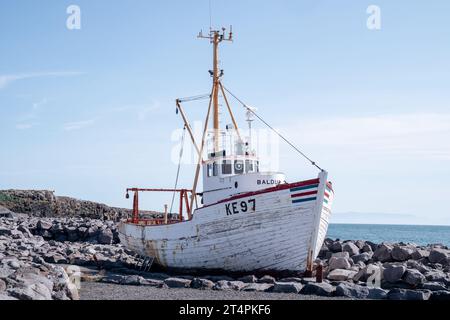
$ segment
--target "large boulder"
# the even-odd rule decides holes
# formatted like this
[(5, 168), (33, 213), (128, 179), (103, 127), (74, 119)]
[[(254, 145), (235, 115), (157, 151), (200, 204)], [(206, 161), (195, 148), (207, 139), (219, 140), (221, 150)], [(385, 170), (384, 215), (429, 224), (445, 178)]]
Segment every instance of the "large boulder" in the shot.
[(379, 300), (387, 299), (387, 297), (388, 291), (381, 288), (370, 288), (369, 290), (369, 294), (367, 297), (368, 299)]
[(42, 219), (40, 220), (39, 220), (37, 224), (37, 228), (40, 230), (50, 230), (52, 228), (53, 224), (52, 222), (47, 220)]
[(332, 242), (332, 243), (328, 245), (330, 251), (335, 253), (336, 252), (341, 252), (343, 248), (342, 245), (343, 244), (339, 241), (336, 241)]
[(350, 270), (340, 269), (336, 269), (328, 273), (327, 277), (329, 280), (338, 281), (345, 281), (353, 278), (357, 273), (356, 271)]
[(270, 291), (274, 286), (274, 284), (268, 283), (250, 283), (243, 287), (241, 290), (242, 291), (255, 292), (253, 291), (262, 292)]
[(219, 280), (214, 286), (212, 289), (221, 291), (224, 290), (234, 290), (238, 291), (245, 287), (245, 286), (249, 284), (244, 283), (241, 281), (233, 281), (223, 280)]
[(342, 249), (344, 252), (348, 252), (351, 257), (355, 255), (359, 254), (360, 250), (359, 247), (352, 242), (347, 242), (343, 245)]
[(164, 280), (164, 284), (168, 286), (170, 288), (189, 288), (191, 283), (191, 280), (182, 278), (176, 278), (172, 277)]
[(211, 289), (214, 287), (215, 283), (210, 280), (206, 279), (198, 278), (194, 278), (191, 283), (190, 286), (191, 288), (204, 290), (205, 289)]
[(332, 257), (329, 261), (329, 270), (331, 271), (337, 269), (350, 269), (352, 265), (350, 262), (351, 261), (347, 258), (342, 258)]
[(447, 258), (448, 258), (448, 254), (447, 250), (442, 249), (438, 248), (434, 248), (430, 253), (428, 258), (431, 263), (439, 263), (446, 262)]
[(406, 267), (403, 265), (393, 264), (391, 264), (386, 266), (383, 273), (383, 279), (388, 282), (393, 283), (395, 283), (401, 280), (403, 276), (406, 271)]
[(393, 248), (393, 247), (387, 244), (381, 244), (376, 250), (373, 255), (373, 259), (374, 259), (381, 262), (387, 262), (392, 260), (392, 256), (391, 255)]
[(446, 286), (444, 284), (437, 282), (427, 282), (422, 285), (421, 288), (422, 289), (433, 291), (438, 291), (447, 290)]
[(335, 288), (330, 284), (325, 282), (319, 283), (310, 282), (304, 286), (300, 292), (302, 294), (307, 295), (328, 296), (332, 296), (332, 295), (335, 290)]
[(430, 254), (430, 251), (421, 249), (417, 249), (411, 254), (411, 258), (414, 260), (420, 260), (426, 258), (428, 258)]
[(418, 300), (420, 301), (425, 300), (429, 300), (431, 296), (431, 291), (425, 290), (416, 290), (400, 289), (396, 288), (389, 291), (387, 298), (390, 300)]
[(304, 286), (300, 283), (296, 282), (276, 282), (273, 287), (272, 292), (283, 293), (299, 293), (303, 287)]
[(256, 281), (259, 283), (273, 284), (277, 281), (276, 280), (274, 277), (267, 275), (264, 276), (258, 280)]
[(352, 259), (355, 264), (358, 264), (356, 263), (360, 262), (366, 263), (372, 258), (373, 254), (372, 252), (363, 252), (363, 253), (356, 255), (352, 256)]
[(411, 256), (414, 251), (413, 249), (405, 246), (394, 246), (391, 253), (393, 260), (403, 262), (403, 261), (407, 261)]
[(414, 287), (416, 287), (425, 283), (426, 279), (424, 275), (423, 275), (418, 271), (414, 269), (407, 269), (403, 277), (403, 281), (408, 284)]
[(52, 297), (51, 292), (48, 287), (41, 283), (34, 283), (29, 285), (19, 286), (11, 288), (7, 291), (9, 295), (16, 298), (20, 300), (51, 300)]
[(368, 287), (366, 287), (359, 285), (351, 283), (340, 283), (336, 288), (335, 296), (340, 296), (358, 299), (364, 299), (368, 297), (370, 292)]
[(111, 244), (113, 241), (113, 234), (111, 230), (112, 229), (107, 228), (102, 230), (101, 230), (99, 234), (98, 235), (98, 243), (103, 244)]
[(353, 278), (354, 281), (359, 282), (357, 281), (367, 282), (369, 278), (373, 280), (377, 280), (381, 281), (383, 271), (381, 267), (375, 264), (370, 264), (358, 271), (356, 275)]

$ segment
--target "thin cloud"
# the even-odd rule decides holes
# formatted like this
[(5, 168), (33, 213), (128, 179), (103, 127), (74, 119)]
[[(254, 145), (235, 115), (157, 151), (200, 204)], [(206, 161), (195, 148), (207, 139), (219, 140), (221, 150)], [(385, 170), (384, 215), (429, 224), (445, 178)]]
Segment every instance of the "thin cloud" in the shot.
[(31, 73), (27, 73), (7, 75), (0, 75), (0, 90), (5, 88), (13, 83), (17, 81), (28, 79), (36, 78), (49, 77), (63, 77), (78, 76), (84, 74), (83, 72), (63, 71), (61, 72), (51, 72)]
[(383, 157), (387, 156), (402, 158), (406, 157), (450, 160), (450, 146), (448, 142), (450, 138), (450, 114), (419, 113), (413, 114), (382, 115), (370, 117), (342, 117), (326, 119), (313, 119), (301, 120), (294, 126), (290, 126), (280, 131), (284, 133), (299, 145), (309, 149), (326, 148), (328, 153), (337, 151), (335, 156), (344, 157), (348, 155), (370, 155), (376, 157)]
[(66, 131), (73, 131), (78, 130), (91, 126), (95, 123), (95, 119), (91, 119), (89, 120), (74, 122), (66, 123), (63, 125), (63, 129)]
[(16, 129), (21, 130), (26, 130), (30, 129), (38, 124), (32, 123), (21, 123), (16, 125)]

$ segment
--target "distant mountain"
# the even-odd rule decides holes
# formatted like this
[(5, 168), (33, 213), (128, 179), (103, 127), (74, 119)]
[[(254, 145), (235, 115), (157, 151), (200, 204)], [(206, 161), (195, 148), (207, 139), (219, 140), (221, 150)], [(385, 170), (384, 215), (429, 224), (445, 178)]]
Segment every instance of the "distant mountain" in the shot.
[(416, 225), (449, 224), (437, 219), (430, 219), (408, 214), (377, 213), (345, 212), (347, 213), (333, 213), (331, 219), (330, 223), (355, 224), (395, 224), (412, 225)]

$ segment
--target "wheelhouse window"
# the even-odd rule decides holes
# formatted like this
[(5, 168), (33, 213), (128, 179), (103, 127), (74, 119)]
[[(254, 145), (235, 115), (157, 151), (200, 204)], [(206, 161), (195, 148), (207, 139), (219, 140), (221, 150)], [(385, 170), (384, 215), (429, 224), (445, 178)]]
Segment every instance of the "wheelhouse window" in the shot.
[(232, 162), (230, 161), (224, 160), (222, 163), (222, 174), (224, 174), (229, 175), (227, 174), (232, 174)]
[(235, 160), (234, 163), (234, 168), (235, 174), (242, 174), (244, 171), (244, 161), (240, 160)]
[(219, 171), (219, 167), (217, 163), (215, 161), (213, 164), (213, 176), (218, 176), (219, 172), (217, 171)]
[(256, 165), (255, 168), (257, 173), (261, 172), (259, 170), (259, 161), (256, 161)]
[(207, 164), (207, 176), (210, 177), (212, 176), (213, 172), (213, 168), (212, 164)]
[(254, 172), (254, 161), (248, 160), (246, 160), (245, 165), (246, 173), (250, 173)]

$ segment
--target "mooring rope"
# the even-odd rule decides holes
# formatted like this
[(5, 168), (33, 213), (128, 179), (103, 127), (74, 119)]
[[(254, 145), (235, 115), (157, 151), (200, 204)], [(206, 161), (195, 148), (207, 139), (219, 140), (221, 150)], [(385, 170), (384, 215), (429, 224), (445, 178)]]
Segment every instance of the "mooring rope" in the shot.
[(230, 91), (224, 86), (222, 87), (247, 110), (257, 117), (259, 120), (274, 132), (289, 145), (302, 156), (310, 162), (310, 163), (321, 171), (324, 171), (321, 167), (317, 165), (315, 161), (314, 161), (310, 158), (291, 142), (269, 124), (251, 108)]

